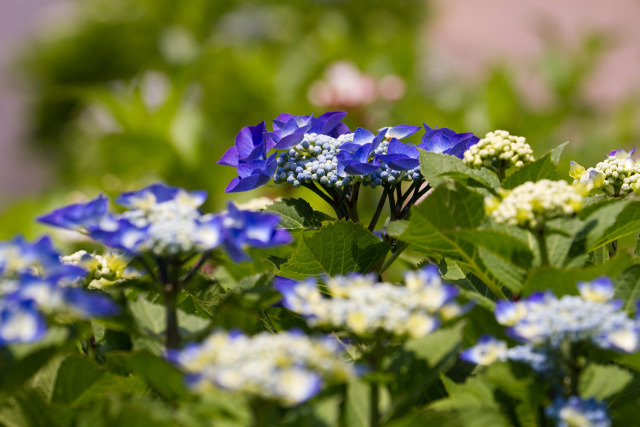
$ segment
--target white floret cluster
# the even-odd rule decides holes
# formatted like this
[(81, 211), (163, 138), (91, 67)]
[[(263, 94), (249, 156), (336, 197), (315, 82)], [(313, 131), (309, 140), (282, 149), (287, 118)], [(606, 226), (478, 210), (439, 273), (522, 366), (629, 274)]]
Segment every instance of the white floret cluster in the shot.
[(279, 153), (277, 159), (277, 169), (274, 178), (275, 184), (288, 183), (296, 187), (306, 183), (316, 182), (325, 187), (330, 188), (336, 187), (340, 188), (349, 185), (353, 177), (340, 177), (337, 172), (338, 159), (337, 154), (341, 145), (353, 140), (353, 133), (344, 134), (336, 138), (325, 135), (312, 133), (305, 134), (303, 140), (298, 144), (292, 147), (286, 152)]
[(487, 133), (485, 137), (465, 151), (463, 161), (468, 165), (472, 167), (484, 167), (496, 170), (505, 170), (512, 166), (520, 168), (526, 164), (534, 161), (533, 151), (524, 137), (511, 135), (507, 131), (501, 130), (495, 130), (495, 131)]
[(137, 209), (125, 211), (121, 216), (131, 222), (136, 228), (146, 228), (144, 241), (137, 246), (137, 251), (149, 251), (160, 256), (170, 256), (180, 254), (187, 254), (208, 249), (216, 244), (220, 237), (220, 232), (212, 223), (214, 216), (210, 214), (202, 215), (198, 208), (203, 201), (191, 196), (187, 193), (182, 191), (176, 198), (162, 202), (156, 202), (154, 198), (145, 204), (140, 203)]
[(595, 166), (594, 170), (603, 174), (604, 179), (602, 185), (612, 194), (619, 196), (625, 196), (631, 193), (635, 190), (637, 191), (640, 184), (640, 167), (631, 157), (631, 153), (627, 153), (621, 149), (610, 154), (604, 161), (600, 162)]
[(61, 263), (82, 267), (88, 271), (88, 275), (82, 279), (82, 283), (86, 283), (91, 288), (104, 288), (114, 284), (120, 280), (134, 277), (138, 274), (133, 270), (127, 268), (130, 258), (120, 253), (112, 251), (102, 255), (88, 252), (84, 250), (80, 250), (70, 255), (60, 257)]
[(201, 343), (188, 346), (173, 357), (178, 366), (187, 373), (187, 381), (193, 390), (202, 391), (213, 385), (225, 389), (276, 400), (285, 405), (293, 405), (307, 400), (319, 392), (326, 383), (334, 383), (345, 382), (354, 375), (353, 365), (342, 360), (339, 344), (333, 339), (328, 337), (316, 338), (308, 337), (300, 332), (293, 331), (274, 334), (264, 332), (251, 337), (241, 333), (218, 331), (211, 335)]
[(537, 228), (543, 225), (547, 220), (561, 216), (574, 214), (582, 208), (584, 188), (569, 184), (564, 181), (555, 181), (543, 179), (537, 182), (527, 182), (515, 188), (509, 192), (501, 200), (489, 195), (485, 200), (485, 207), (487, 211), (497, 222), (509, 225), (530, 228)]
[(295, 286), (285, 290), (279, 289), (285, 298), (284, 305), (291, 310), (302, 314), (310, 325), (350, 331), (357, 336), (366, 337), (374, 336), (379, 331), (399, 337), (422, 337), (434, 331), (439, 325), (441, 319), (449, 319), (460, 314), (462, 308), (453, 300), (457, 294), (457, 288), (442, 283), (437, 270), (423, 270), (416, 272), (409, 272), (405, 277), (406, 286), (397, 286), (390, 283), (378, 282), (373, 275), (353, 275), (328, 279), (326, 285), (331, 298), (324, 298), (315, 281), (311, 280), (299, 283)]

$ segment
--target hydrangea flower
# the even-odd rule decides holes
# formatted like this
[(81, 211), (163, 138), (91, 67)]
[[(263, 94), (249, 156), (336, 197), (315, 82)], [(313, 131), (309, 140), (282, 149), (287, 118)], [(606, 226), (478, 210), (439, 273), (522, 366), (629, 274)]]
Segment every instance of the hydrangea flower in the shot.
[(83, 249), (70, 255), (60, 257), (61, 262), (68, 265), (78, 266), (86, 270), (88, 273), (83, 279), (81, 284), (86, 285), (90, 288), (96, 288), (101, 289), (113, 285), (119, 281), (135, 277), (140, 274), (127, 266), (131, 260), (131, 258), (115, 251), (110, 251), (103, 255), (89, 253)]
[(36, 342), (44, 338), (46, 331), (46, 322), (43, 315), (39, 311), (35, 303), (30, 300), (23, 300), (11, 301), (0, 297), (0, 348), (8, 344)]
[(30, 243), (19, 237), (11, 241), (0, 242), (0, 262), (2, 266), (0, 273), (0, 346), (10, 343), (39, 341), (46, 332), (46, 323), (44, 315), (62, 315), (65, 319), (74, 318), (87, 319), (93, 317), (107, 317), (119, 313), (119, 307), (107, 296), (98, 292), (85, 290), (75, 285), (87, 275), (86, 270), (77, 265), (70, 265), (63, 263), (47, 237), (40, 239), (34, 243)]
[(374, 275), (365, 275), (355, 274), (327, 279), (326, 286), (330, 298), (324, 298), (314, 279), (298, 282), (283, 278), (277, 278), (274, 285), (283, 296), (283, 306), (304, 316), (310, 325), (338, 329), (345, 329), (361, 337), (369, 337), (380, 331), (396, 336), (422, 337), (437, 329), (441, 320), (447, 320), (450, 315), (458, 315), (461, 311), (455, 300), (458, 288), (442, 283), (437, 268), (431, 266), (416, 272), (408, 272), (405, 276), (405, 286), (398, 286), (388, 283), (379, 283)]
[(340, 347), (334, 339), (328, 337), (311, 338), (298, 331), (283, 332), (276, 334), (264, 332), (251, 337), (238, 332), (216, 331), (199, 344), (191, 344), (184, 349), (170, 355), (171, 359), (185, 372), (188, 386), (195, 391), (206, 391), (207, 387), (214, 385), (224, 389), (275, 400), (286, 406), (296, 405), (309, 399), (321, 391), (325, 384), (344, 382), (354, 375), (353, 366), (342, 361)]
[(472, 133), (459, 133), (447, 128), (432, 128), (424, 123), (425, 133), (422, 138), (421, 143), (418, 147), (431, 152), (448, 154), (462, 159), (464, 152), (477, 143), (480, 139)]
[(613, 283), (607, 277), (601, 277), (590, 282), (582, 282), (578, 284), (581, 296), (566, 295), (559, 299), (550, 292), (532, 294), (528, 299), (515, 302), (500, 301), (496, 304), (495, 315), (497, 322), (507, 327), (507, 334), (523, 344), (508, 350), (505, 343), (489, 336), (483, 337), (475, 346), (468, 349), (461, 355), (463, 359), (474, 363), (486, 365), (499, 360), (517, 360), (528, 364), (538, 371), (548, 371), (558, 360), (563, 345), (585, 343), (604, 349), (625, 353), (635, 353), (640, 345), (640, 329), (637, 322), (629, 318), (625, 312), (620, 310), (621, 305), (620, 301), (611, 300), (613, 293)]
[(503, 199), (488, 195), (485, 201), (485, 209), (497, 222), (515, 226), (519, 226), (532, 229), (541, 227), (547, 220), (566, 215), (572, 215), (581, 209), (583, 198), (586, 188), (579, 185), (571, 185), (564, 181), (554, 181), (545, 179), (535, 182), (527, 182), (509, 191), (502, 190)]
[(607, 405), (592, 398), (587, 400), (583, 400), (577, 396), (572, 396), (566, 400), (562, 398), (557, 400), (551, 405), (545, 409), (546, 416), (554, 421), (558, 427), (611, 427), (611, 420), (606, 411)]
[(597, 164), (595, 168), (585, 168), (572, 160), (569, 174), (577, 181), (590, 184), (594, 189), (603, 188), (609, 195), (624, 197), (634, 192), (636, 193), (640, 192), (640, 165), (633, 161), (632, 156), (635, 151), (635, 147), (629, 153), (622, 149), (615, 150), (610, 152), (605, 160)]
[(54, 226), (72, 230), (86, 230), (87, 227), (97, 223), (107, 214), (108, 206), (108, 200), (104, 195), (100, 194), (97, 198), (85, 203), (78, 203), (69, 205), (37, 218), (39, 222)]
[(247, 247), (264, 248), (271, 248), (291, 243), (292, 239), (291, 235), (287, 230), (278, 228), (280, 220), (279, 215), (266, 213), (239, 210), (232, 203), (228, 203), (228, 213), (221, 215), (222, 233), (221, 239), (228, 254), (236, 263), (250, 258), (244, 251)]
[(497, 171), (503, 172), (510, 167), (521, 168), (526, 164), (534, 161), (533, 152), (531, 148), (524, 137), (514, 136), (503, 130), (498, 130), (487, 133), (485, 137), (467, 149), (463, 155), (463, 161), (468, 165), (472, 167), (485, 167)]
[(325, 113), (316, 118), (312, 116), (296, 116), (285, 113), (279, 115), (273, 122), (273, 131), (267, 133), (268, 137), (273, 141), (275, 149), (288, 149), (301, 142), (306, 134), (326, 135), (335, 138), (350, 131), (341, 121), (346, 116), (346, 112), (340, 111), (334, 111)]

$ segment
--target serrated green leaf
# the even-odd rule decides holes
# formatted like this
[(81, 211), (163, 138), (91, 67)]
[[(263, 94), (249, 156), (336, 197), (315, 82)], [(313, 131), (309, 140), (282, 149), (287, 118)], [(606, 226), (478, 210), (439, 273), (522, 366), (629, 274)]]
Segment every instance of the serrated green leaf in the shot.
[(624, 369), (614, 365), (599, 365), (591, 363), (587, 366), (580, 376), (579, 385), (579, 393), (582, 398), (594, 398), (598, 400), (604, 400), (623, 390), (633, 377), (631, 373)]
[(310, 234), (300, 236), (299, 243), (290, 260), (286, 263), (281, 265), (280, 275), (295, 279), (303, 279), (309, 276), (325, 273), (333, 276), (346, 274), (352, 272), (367, 273), (379, 261), (384, 258), (389, 250), (389, 245), (370, 232), (360, 224), (349, 221), (338, 221), (325, 224), (319, 231)]
[(486, 169), (475, 169), (465, 165), (463, 161), (457, 157), (445, 154), (426, 151), (419, 149), (420, 153), (420, 162), (422, 174), (430, 185), (434, 188), (444, 182), (452, 180), (445, 175), (448, 173), (457, 173), (468, 177), (468, 178), (480, 183), (487, 188), (499, 188), (500, 184), (497, 175)]
[(541, 158), (531, 163), (530, 163), (515, 171), (504, 180), (501, 186), (506, 189), (512, 189), (528, 181), (536, 182), (542, 179), (558, 180), (559, 176), (556, 165), (552, 160), (550, 153)]
[(519, 290), (526, 273), (525, 268), (530, 266), (532, 256), (529, 247), (519, 239), (504, 232), (493, 230), (476, 230), (484, 218), (484, 197), (456, 182), (439, 185), (420, 205), (413, 207), (409, 222), (400, 235), (391, 234), (400, 240), (410, 244), (412, 248), (428, 256), (439, 258), (446, 257), (465, 267), (487, 285), (495, 295), (503, 296), (500, 287), (506, 286), (515, 291)]
[(280, 227), (292, 230), (306, 228), (317, 228), (321, 226), (323, 221), (331, 221), (333, 218), (321, 212), (314, 210), (308, 202), (302, 199), (291, 199), (285, 198), (268, 205), (264, 210), (264, 212), (276, 213), (280, 215)]

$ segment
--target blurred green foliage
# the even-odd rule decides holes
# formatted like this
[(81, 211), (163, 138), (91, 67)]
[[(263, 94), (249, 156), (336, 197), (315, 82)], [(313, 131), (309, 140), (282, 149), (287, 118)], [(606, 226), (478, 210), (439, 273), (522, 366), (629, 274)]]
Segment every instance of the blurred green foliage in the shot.
[[(545, 54), (539, 58), (532, 73), (540, 78), (548, 96), (542, 104), (531, 101), (523, 92), (513, 65), (506, 61), (488, 67), (477, 80), (461, 82), (429, 48), (426, 30), (434, 18), (426, 1), (414, 0), (400, 2), (329, 0), (232, 1), (188, 0), (87, 0), (73, 3), (75, 14), (66, 27), (31, 45), (22, 56), (22, 68), (36, 89), (31, 118), (31, 140), (57, 167), (58, 178), (49, 197), (21, 203), (4, 214), (6, 237), (20, 230), (30, 236), (41, 229), (29, 227), (23, 212), (43, 211), (77, 199), (76, 190), (91, 197), (101, 190), (111, 195), (159, 180), (178, 186), (208, 190), (211, 195), (207, 209), (221, 209), (227, 198), (222, 192), (236, 171), (215, 164), (241, 127), (271, 120), (282, 112), (317, 115), (329, 109), (347, 109), (346, 123), (353, 128), (360, 126), (372, 129), (401, 123), (426, 124), (481, 135), (498, 127), (526, 137), (538, 155), (566, 140), (571, 140), (561, 171), (572, 158), (590, 166), (612, 149), (631, 146), (638, 137), (637, 121), (639, 104), (634, 97), (605, 113), (584, 96), (589, 78), (611, 43), (607, 37), (597, 34), (587, 35), (581, 47), (569, 49), (550, 39)], [(401, 77), (407, 87), (403, 97), (395, 101), (375, 100), (364, 105), (329, 108), (312, 105), (307, 95), (311, 83), (322, 78), (329, 65), (346, 59), (375, 79), (391, 74)], [(269, 186), (261, 192), (270, 196), (286, 195), (292, 190)], [(231, 196), (238, 201), (258, 196), (259, 192)], [(314, 199), (303, 191), (295, 193)]]

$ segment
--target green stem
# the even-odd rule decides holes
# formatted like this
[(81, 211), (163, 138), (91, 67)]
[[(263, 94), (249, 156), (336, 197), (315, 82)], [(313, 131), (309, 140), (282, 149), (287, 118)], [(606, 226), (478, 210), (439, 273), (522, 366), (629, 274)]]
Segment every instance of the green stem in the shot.
[(397, 219), (397, 209), (395, 197), (393, 189), (388, 189), (387, 194), (388, 195), (390, 212), (390, 217), (391, 221), (393, 221)]
[(302, 186), (310, 190), (316, 194), (320, 197), (333, 208), (335, 212), (338, 219), (342, 219), (346, 216), (338, 206), (337, 202), (335, 201), (315, 185), (314, 183), (310, 184), (302, 184)]
[(383, 208), (384, 208), (384, 204), (387, 197), (387, 191), (389, 191), (385, 188), (381, 196), (373, 216), (370, 222), (368, 227), (369, 231), (373, 232), (378, 221)]
[(539, 266), (546, 266), (550, 264), (548, 254), (546, 242), (545, 237), (544, 228), (536, 228), (533, 233), (537, 241), (539, 249), (541, 262)]
[(348, 200), (346, 200), (346, 204), (350, 219), (354, 222), (359, 222), (359, 215), (357, 205), (361, 183), (357, 182), (352, 188), (350, 195), (348, 196)]
[(178, 349), (180, 340), (179, 334), (177, 314), (177, 298), (180, 288), (178, 282), (174, 276), (176, 269), (172, 268), (170, 273), (169, 268), (174, 266), (161, 259), (156, 259), (160, 278), (165, 300), (166, 326), (165, 337), (165, 341), (167, 349)]
[[(380, 387), (376, 377), (370, 383), (370, 427), (380, 427)], [(369, 355), (368, 359), (374, 373), (377, 374), (381, 371), (382, 356), (384, 356), (383, 337), (378, 333), (373, 343), (373, 347)]]
[(212, 251), (208, 251), (203, 253), (201, 257), (198, 261), (191, 269), (181, 281), (183, 285), (189, 282), (197, 272), (205, 263), (208, 259)]
[(397, 259), (401, 254), (408, 246), (408, 244), (403, 242), (397, 242), (395, 250), (390, 258), (384, 263), (379, 272), (379, 274), (381, 274), (389, 268)]

